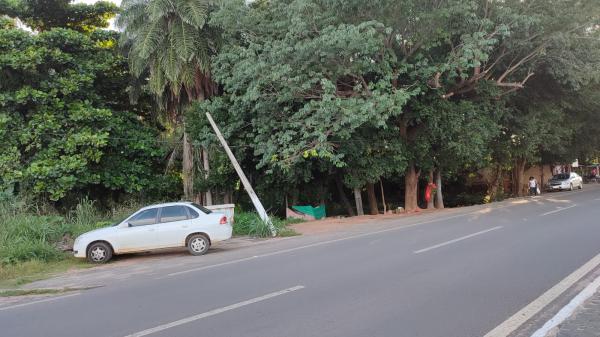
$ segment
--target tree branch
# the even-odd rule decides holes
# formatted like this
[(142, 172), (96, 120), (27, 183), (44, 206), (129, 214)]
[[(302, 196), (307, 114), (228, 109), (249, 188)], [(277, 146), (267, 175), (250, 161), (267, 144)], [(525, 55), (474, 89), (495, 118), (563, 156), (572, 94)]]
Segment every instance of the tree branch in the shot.
[(502, 83), (504, 79), (515, 71), (521, 66), (532, 59), (539, 53), (543, 50), (546, 45), (545, 46), (545, 42), (536, 48), (530, 53), (525, 56), (515, 64), (506, 69), (502, 75), (498, 78), (497, 83)]

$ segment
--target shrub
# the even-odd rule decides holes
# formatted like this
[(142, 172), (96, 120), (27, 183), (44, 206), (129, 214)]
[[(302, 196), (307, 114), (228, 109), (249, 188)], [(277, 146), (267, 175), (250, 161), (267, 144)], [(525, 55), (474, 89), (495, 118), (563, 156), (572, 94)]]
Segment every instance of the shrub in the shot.
[[(253, 237), (271, 237), (271, 232), (269, 226), (259, 217), (257, 213), (251, 212), (240, 212), (235, 214), (235, 219), (233, 227), (233, 235), (247, 235)], [(287, 226), (293, 223), (303, 222), (299, 219), (283, 220), (272, 216), (271, 218), (272, 222), (276, 229), (279, 236), (288, 236), (299, 235), (291, 229), (287, 228)]]

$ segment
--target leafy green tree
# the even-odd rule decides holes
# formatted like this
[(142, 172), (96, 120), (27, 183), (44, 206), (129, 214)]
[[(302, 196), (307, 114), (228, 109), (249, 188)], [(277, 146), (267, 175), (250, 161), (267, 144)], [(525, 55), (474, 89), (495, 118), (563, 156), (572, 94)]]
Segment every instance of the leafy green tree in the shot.
[(13, 17), (17, 17), (24, 23), (31, 28), (38, 31), (45, 31), (55, 28), (67, 28), (83, 32), (91, 32), (99, 28), (105, 28), (109, 26), (109, 20), (115, 16), (118, 10), (116, 5), (107, 1), (99, 1), (91, 5), (79, 3), (74, 5), (71, 0), (0, 0), (0, 15), (4, 14)]
[(507, 101), (510, 113), (506, 117), (504, 124), (510, 139), (510, 152), (513, 163), (513, 195), (523, 195), (523, 172), (527, 164), (543, 163), (544, 157), (555, 162), (572, 162), (581, 154), (584, 159), (587, 151), (577, 152), (577, 148), (584, 149), (586, 144), (593, 144), (593, 124), (587, 127), (585, 121), (594, 118), (597, 105), (594, 99), (594, 90), (588, 90), (597, 86), (600, 80), (600, 42), (598, 28), (585, 21), (577, 35), (564, 33), (553, 35), (546, 43), (545, 54), (538, 60), (534, 69), (537, 75), (529, 82), (529, 86)]
[[(522, 89), (535, 74), (536, 65), (546, 56), (552, 41), (560, 37), (573, 40), (584, 37), (598, 19), (598, 7), (591, 1), (535, 1), (506, 1), (500, 2), (478, 1), (442, 1), (438, 2), (400, 2), (396, 5), (382, 6), (389, 17), (406, 17), (406, 19), (387, 22), (401, 39), (390, 39), (391, 48), (400, 62), (394, 66), (398, 69), (409, 69), (405, 72), (397, 71), (399, 83), (417, 83), (423, 92), (437, 92), (440, 99), (453, 100), (471, 99), (477, 96), (479, 88), (493, 86), (500, 90), (499, 97)], [(416, 191), (419, 174), (423, 165), (429, 165), (417, 140), (422, 139), (421, 133), (427, 130), (426, 120), (416, 110), (409, 110), (399, 117), (401, 136), (410, 146), (409, 163), (405, 177), (405, 206), (409, 210), (417, 207)], [(415, 96), (412, 100), (419, 100), (427, 96)], [(410, 20), (416, 17), (420, 20)]]
[(387, 128), (379, 129), (371, 127), (363, 127), (355, 131), (351, 139), (336, 144), (339, 152), (343, 154), (345, 164), (341, 168), (345, 185), (353, 189), (366, 187), (370, 212), (372, 214), (379, 214), (378, 207), (377, 198), (375, 194), (375, 184), (379, 182), (382, 178), (391, 178), (403, 173), (407, 165), (405, 144), (397, 137), (398, 131), (396, 128)]
[(213, 70), (215, 78), (223, 87), (223, 97), (212, 101), (206, 109), (228, 111), (232, 119), (244, 121), (252, 126), (247, 139), (256, 145), (253, 154), (259, 158), (258, 168), (263, 168), (268, 172), (280, 170), (290, 177), (304, 177), (314, 162), (322, 162), (321, 166), (354, 167), (353, 163), (346, 161), (346, 154), (361, 151), (358, 146), (354, 152), (351, 145), (343, 149), (337, 144), (351, 144), (356, 130), (368, 127), (377, 132), (388, 127), (386, 121), (392, 116), (399, 115), (412, 90), (393, 86), (390, 75), (390, 54), (385, 52), (386, 27), (376, 22), (365, 22), (358, 24), (346, 24), (344, 15), (334, 14), (340, 8), (319, 2), (307, 1), (256, 3), (248, 6), (242, 1), (231, 1), (215, 14), (212, 23), (223, 31), (223, 36), (230, 42), (215, 59)]
[[(111, 82), (107, 77), (119, 82), (117, 74), (126, 73), (126, 63), (116, 49), (115, 35), (101, 32), (88, 36), (72, 30), (58, 28), (35, 35), (19, 29), (0, 29), (0, 76), (4, 79), (0, 84), (0, 134), (3, 140), (3, 145), (0, 151), (0, 181), (3, 189), (17, 187), (22, 192), (30, 192), (54, 200), (64, 198), (69, 192), (90, 190), (94, 186), (101, 186), (109, 190), (132, 192), (143, 190), (149, 186), (155, 173), (153, 166), (161, 155), (160, 149), (155, 142), (156, 133), (139, 122), (137, 117), (128, 111), (115, 109), (115, 98), (122, 94), (105, 85)], [(115, 90), (120, 90), (127, 84), (124, 80)]]
[[(481, 94), (477, 100), (441, 100), (437, 98), (419, 102), (419, 113), (427, 127), (419, 141), (428, 144), (429, 149), (425, 151), (428, 155), (430, 171), (430, 182), (435, 181), (437, 188), (435, 197), (436, 207), (440, 208), (444, 207), (442, 188), (442, 175), (450, 176), (458, 174), (468, 167), (472, 170), (482, 168), (485, 164), (485, 158), (490, 155), (489, 144), (499, 135), (501, 128), (500, 121), (504, 112), (502, 104), (489, 95)], [(428, 207), (433, 207), (433, 195)]]

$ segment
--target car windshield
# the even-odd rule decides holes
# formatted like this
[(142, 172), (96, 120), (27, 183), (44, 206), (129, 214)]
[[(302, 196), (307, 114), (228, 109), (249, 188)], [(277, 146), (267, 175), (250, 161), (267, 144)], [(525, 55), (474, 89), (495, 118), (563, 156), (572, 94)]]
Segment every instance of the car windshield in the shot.
[(212, 211), (202, 206), (195, 203), (192, 203), (191, 205), (198, 209), (202, 211), (203, 213), (208, 214), (212, 213)]
[(558, 180), (562, 180), (569, 179), (570, 175), (568, 174), (558, 174), (553, 176), (553, 179)]
[(119, 225), (120, 224), (129, 217), (131, 216), (131, 214), (125, 217), (121, 217), (117, 219), (119, 220), (115, 220), (117, 221), (111, 223), (110, 226), (110, 227), (114, 227)]

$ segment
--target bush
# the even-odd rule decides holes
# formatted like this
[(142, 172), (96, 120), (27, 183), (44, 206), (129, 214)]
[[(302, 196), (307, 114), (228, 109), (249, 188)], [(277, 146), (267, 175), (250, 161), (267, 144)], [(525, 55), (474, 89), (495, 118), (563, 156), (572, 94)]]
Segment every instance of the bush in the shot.
[[(271, 232), (269, 226), (259, 217), (257, 213), (251, 212), (236, 212), (233, 228), (233, 235), (247, 235), (253, 237), (271, 237)], [(291, 229), (287, 228), (287, 226), (293, 223), (303, 222), (299, 219), (283, 220), (272, 216), (271, 219), (277, 231), (278, 236), (288, 236), (299, 235)]]

